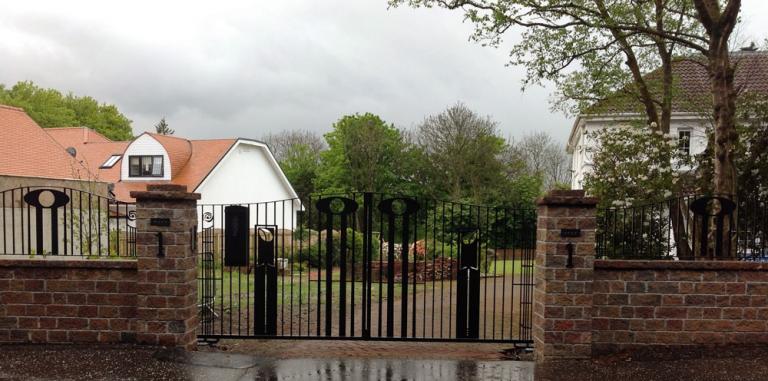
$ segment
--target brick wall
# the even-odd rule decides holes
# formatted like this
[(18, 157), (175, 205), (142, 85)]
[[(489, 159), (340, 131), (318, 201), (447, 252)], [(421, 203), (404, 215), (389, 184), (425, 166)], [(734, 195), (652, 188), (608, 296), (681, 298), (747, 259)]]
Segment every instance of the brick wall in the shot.
[(20, 256), (0, 256), (0, 342), (68, 343), (79, 342), (95, 342), (106, 343), (129, 342), (193, 349), (196, 342), (197, 315), (195, 242), (196, 222), (196, 201), (201, 195), (187, 192), (186, 187), (166, 184), (148, 186), (147, 191), (131, 192), (132, 197), (136, 198), (137, 226), (136, 258), (116, 260), (55, 256), (28, 258)]
[[(595, 260), (596, 200), (585, 196), (583, 191), (554, 191), (539, 201), (535, 269), (533, 332), (536, 361), (585, 358), (624, 351), (641, 352), (656, 356), (661, 353), (680, 357), (680, 350), (692, 350), (697, 353), (709, 351), (713, 347), (720, 351), (729, 346), (736, 348), (748, 345), (768, 345), (768, 264), (731, 261), (664, 261)], [(579, 234), (563, 234), (562, 229), (580, 229)], [(572, 266), (568, 266), (568, 244), (572, 247)]]
[(716, 346), (768, 344), (768, 264), (740, 262), (692, 261), (638, 261), (600, 260), (595, 262), (593, 290), (593, 353), (602, 354), (627, 349), (642, 349), (646, 347), (708, 345)]
[(31, 342), (35, 343), (94, 342), (106, 343), (131, 342), (134, 338), (134, 319), (136, 315), (136, 291), (137, 269), (135, 260), (113, 260), (59, 259), (51, 258), (29, 259), (3, 255), (0, 259), (0, 342)]

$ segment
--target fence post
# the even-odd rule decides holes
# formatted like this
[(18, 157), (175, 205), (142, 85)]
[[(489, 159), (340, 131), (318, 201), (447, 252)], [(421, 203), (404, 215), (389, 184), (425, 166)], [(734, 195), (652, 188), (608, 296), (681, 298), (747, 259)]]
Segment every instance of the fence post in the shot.
[(586, 197), (583, 190), (554, 190), (538, 201), (537, 240), (535, 262), (535, 274), (533, 332), (536, 362), (557, 359), (574, 359), (591, 357), (592, 284), (594, 271), (596, 216), (597, 198)]
[(200, 198), (199, 194), (187, 192), (186, 186), (166, 184), (148, 185), (146, 191), (133, 191), (130, 196), (136, 199), (137, 230), (136, 251), (138, 269), (136, 338), (138, 343), (192, 349), (196, 346), (196, 330), (198, 321), (197, 300), (195, 239), (197, 218), (196, 201)]

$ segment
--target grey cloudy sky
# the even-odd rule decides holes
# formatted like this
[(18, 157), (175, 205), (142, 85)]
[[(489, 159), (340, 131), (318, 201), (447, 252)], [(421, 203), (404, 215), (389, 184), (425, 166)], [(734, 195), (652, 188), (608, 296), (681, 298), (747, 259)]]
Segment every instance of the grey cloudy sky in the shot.
[[(386, 0), (176, 1), (52, 1), (0, 2), (0, 83), (12, 84), (22, 79), (115, 104), (132, 120), (135, 134), (150, 129), (164, 115), (178, 135), (192, 138), (241, 137), (260, 138), (264, 133), (290, 129), (307, 129), (325, 133), (341, 115), (358, 112), (373, 112), (403, 128), (411, 128), (424, 118), (460, 101), (498, 121), (505, 136), (520, 136), (533, 131), (546, 131), (564, 142), (573, 121), (549, 110), (550, 88), (536, 87), (520, 92), (523, 68), (505, 67), (508, 51), (482, 47), (468, 41), (472, 26), (462, 22), (462, 13), (435, 9), (387, 8)], [(744, 0), (742, 36), (758, 40), (768, 37), (768, 1)]]

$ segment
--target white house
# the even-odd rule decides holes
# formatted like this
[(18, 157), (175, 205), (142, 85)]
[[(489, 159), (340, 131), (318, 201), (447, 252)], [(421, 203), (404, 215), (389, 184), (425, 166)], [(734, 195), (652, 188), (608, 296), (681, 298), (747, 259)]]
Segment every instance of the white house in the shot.
[[(113, 191), (114, 197), (121, 201), (131, 202), (130, 191), (135, 190), (144, 190), (149, 183), (168, 183), (186, 185), (188, 190), (201, 194), (201, 228), (208, 224), (219, 224), (224, 205), (241, 204), (250, 207), (250, 224), (272, 224), (291, 229), (296, 225), (295, 217), (301, 206), (297, 195), (266, 144), (255, 140), (239, 138), (235, 139), (190, 140), (179, 137), (145, 133), (130, 141), (114, 142), (87, 127), (45, 129), (62, 146), (75, 153), (75, 158), (84, 164), (96, 179), (114, 184)], [(204, 217), (207, 211), (214, 221), (206, 221)]]
[[(712, 127), (710, 83), (705, 69), (701, 64), (688, 60), (679, 60), (672, 65), (678, 92), (673, 100), (673, 110), (670, 126), (670, 134), (677, 138), (679, 149), (690, 155), (701, 153), (707, 146), (707, 130)], [(572, 156), (572, 189), (583, 189), (585, 175), (591, 171), (593, 164), (590, 151), (597, 147), (598, 142), (588, 136), (592, 133), (609, 128), (622, 128), (645, 119), (645, 115), (638, 109), (641, 104), (617, 97), (607, 99), (594, 105), (578, 116), (573, 124), (567, 145), (567, 150)], [(751, 92), (768, 93), (768, 52), (743, 51), (732, 54), (732, 59), (736, 66), (735, 85), (741, 93)]]

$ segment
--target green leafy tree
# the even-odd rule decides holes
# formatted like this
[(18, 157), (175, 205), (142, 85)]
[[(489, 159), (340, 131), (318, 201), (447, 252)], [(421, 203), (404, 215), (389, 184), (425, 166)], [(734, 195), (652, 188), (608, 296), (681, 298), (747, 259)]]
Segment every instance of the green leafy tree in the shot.
[(505, 183), (505, 164), (502, 160), (502, 154), (505, 149), (505, 140), (498, 136), (497, 123), (489, 118), (480, 116), (460, 102), (439, 114), (427, 117), (418, 127), (416, 134), (418, 143), (424, 153), (428, 174), (429, 190), (434, 196), (483, 202), (498, 197)]
[(272, 133), (265, 135), (262, 139), (269, 147), (292, 186), (302, 200), (306, 202), (308, 198), (315, 190), (314, 184), (320, 164), (320, 153), (326, 149), (326, 144), (318, 134), (310, 131), (284, 131), (276, 134)]
[[(601, 210), (608, 217), (610, 228), (603, 235), (601, 250), (616, 256), (666, 256), (669, 252), (669, 227), (671, 222), (678, 254), (682, 259), (690, 256), (691, 248), (684, 224), (688, 212), (686, 203), (672, 196), (690, 188), (691, 177), (688, 173), (692, 167), (693, 162), (688, 154), (679, 150), (677, 137), (638, 126), (624, 126), (589, 134), (586, 138), (598, 142), (587, 154), (592, 156), (593, 170), (585, 176), (584, 186), (587, 191), (599, 198)], [(628, 248), (639, 251), (635, 253), (620, 251)], [(652, 241), (654, 245), (645, 245)]]
[[(737, 91), (734, 86), (734, 65), (730, 60), (729, 39), (738, 22), (741, 0), (497, 0), (389, 0), (390, 5), (433, 6), (463, 10), (467, 19), (475, 24), (474, 40), (497, 47), (506, 31), (516, 27), (524, 28), (522, 37), (511, 49), (512, 64), (524, 65), (528, 71), (527, 84), (550, 80), (558, 85), (561, 100), (566, 100), (564, 108), (577, 112), (611, 95), (625, 93), (627, 101), (640, 105), (648, 127), (668, 133), (674, 92), (673, 60), (675, 56), (700, 56), (710, 77), (711, 91), (710, 104), (715, 123), (713, 145), (713, 186), (718, 193), (736, 194), (736, 172), (733, 153), (738, 137), (735, 121)], [(661, 68), (655, 76), (644, 75), (657, 66)]]
[(164, 116), (158, 123), (154, 126), (157, 134), (164, 135), (173, 135), (175, 132), (175, 130), (170, 128)]
[(592, 148), (586, 148), (587, 152), (592, 158), (593, 169), (585, 175), (584, 186), (589, 193), (599, 197), (602, 207), (620, 206), (632, 206), (638, 203), (645, 203), (665, 200), (685, 189), (688, 182), (680, 180), (693, 164), (690, 156), (678, 149), (677, 137), (650, 131), (648, 128), (636, 127), (619, 127), (590, 133), (587, 138), (598, 143)]
[(314, 150), (309, 146), (305, 144), (297, 144), (290, 147), (290, 150), (284, 153), (282, 160), (279, 163), (281, 168), (294, 189), (299, 195), (304, 200), (315, 191), (314, 183), (317, 177), (317, 174), (320, 163), (320, 153)]
[[(738, 175), (737, 179), (738, 197), (741, 201), (753, 203), (768, 201), (768, 96), (754, 93), (746, 93), (739, 100), (736, 113), (737, 121), (737, 128), (739, 139), (734, 148), (735, 163)], [(705, 151), (696, 158), (697, 164), (697, 187), (705, 193), (714, 193), (712, 178), (714, 165), (712, 151), (714, 144), (710, 143)], [(710, 142), (714, 139), (714, 132), (710, 129), (707, 134)]]
[(316, 190), (326, 193), (357, 191), (398, 193), (410, 193), (416, 191), (413, 161), (417, 153), (413, 146), (406, 142), (400, 130), (382, 120), (379, 116), (369, 113), (344, 116), (333, 125), (333, 130), (324, 136), (329, 149), (321, 153), (321, 161), (315, 182)]
[(85, 126), (93, 129), (113, 140), (128, 140), (133, 137), (131, 125), (131, 121), (118, 110), (116, 106), (104, 103), (100, 103), (93, 98), (86, 96), (77, 96), (71, 93), (64, 95), (57, 90), (41, 88), (29, 81), (15, 83), (10, 89), (0, 85), (0, 103), (23, 108), (30, 116), (34, 120), (43, 128), (73, 126)]

